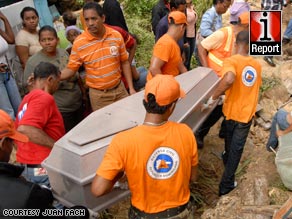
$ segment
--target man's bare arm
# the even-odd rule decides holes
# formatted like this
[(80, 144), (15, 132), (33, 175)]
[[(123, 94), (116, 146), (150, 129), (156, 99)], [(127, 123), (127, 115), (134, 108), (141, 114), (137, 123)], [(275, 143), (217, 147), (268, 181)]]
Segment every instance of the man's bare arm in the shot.
[(200, 42), (198, 45), (198, 53), (199, 59), (203, 67), (209, 67), (208, 64), (207, 60), (208, 52), (201, 44)]
[(34, 143), (40, 145), (50, 148), (51, 148), (54, 146), (55, 140), (53, 139), (49, 136), (42, 130), (33, 126), (25, 125), (21, 125), (16, 129), (20, 132), (28, 136), (29, 137), (29, 141)]
[(180, 62), (178, 67), (179, 69), (179, 71), (181, 74), (187, 72), (187, 69), (183, 63), (184, 62)]
[(289, 127), (286, 128), (288, 129), (282, 130), (277, 130), (276, 134), (277, 134), (278, 137), (282, 136), (292, 131), (292, 125), (291, 123)]
[(132, 73), (130, 64), (128, 60), (127, 60), (123, 62), (121, 62), (122, 71), (128, 84), (129, 88), (129, 93), (132, 94), (136, 93), (136, 92), (133, 85)]
[(157, 74), (162, 74), (162, 71), (161, 70), (164, 65), (166, 62), (162, 60), (157, 57), (153, 56), (151, 60), (151, 61), (150, 65), (149, 70), (153, 77)]
[(134, 44), (131, 48), (130, 48), (128, 52), (129, 54), (128, 61), (129, 59), (130, 66), (132, 62), (135, 55), (136, 50), (137, 46), (136, 40)]
[(93, 180), (91, 187), (91, 191), (93, 194), (93, 195), (98, 197), (110, 192), (112, 189), (116, 181), (124, 175), (124, 172), (119, 172), (116, 177), (112, 180), (108, 180), (102, 177), (103, 176), (96, 175), (94, 179)]
[(75, 72), (68, 68), (64, 68), (61, 72), (61, 80), (65, 80), (70, 78), (75, 75), (76, 72)]
[(191, 169), (191, 182), (196, 182), (196, 181), (198, 177), (198, 165), (194, 166), (192, 166)]
[(219, 98), (219, 96), (220, 96), (225, 93), (226, 90), (230, 88), (230, 87), (233, 83), (235, 79), (235, 76), (233, 72), (229, 71), (230, 72), (225, 73), (224, 77), (220, 80), (219, 84), (214, 93), (212, 96), (212, 99), (215, 100)]

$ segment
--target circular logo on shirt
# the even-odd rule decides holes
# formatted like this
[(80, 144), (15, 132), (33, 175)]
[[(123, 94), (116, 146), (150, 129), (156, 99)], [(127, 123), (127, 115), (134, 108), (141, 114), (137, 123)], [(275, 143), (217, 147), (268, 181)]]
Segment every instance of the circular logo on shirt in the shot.
[(251, 66), (247, 66), (243, 69), (242, 74), (242, 80), (243, 84), (249, 87), (254, 85), (255, 82), (257, 78), (257, 74), (256, 70), (252, 67)]
[(118, 48), (115, 46), (111, 46), (110, 48), (110, 52), (112, 56), (117, 56), (118, 52)]
[(159, 147), (151, 154), (147, 162), (147, 171), (150, 177), (154, 178), (155, 179), (167, 179), (173, 176), (176, 172), (179, 166), (180, 159), (179, 158), (178, 153), (174, 150), (168, 147)]

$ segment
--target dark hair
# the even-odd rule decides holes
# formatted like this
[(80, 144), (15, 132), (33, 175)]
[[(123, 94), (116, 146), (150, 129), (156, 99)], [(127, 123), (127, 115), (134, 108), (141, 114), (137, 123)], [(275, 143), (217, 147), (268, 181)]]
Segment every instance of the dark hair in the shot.
[(236, 39), (236, 44), (243, 44), (248, 45), (249, 43), (249, 31), (244, 30), (242, 31), (241, 31), (237, 34)]
[(41, 37), (41, 33), (45, 31), (49, 31), (49, 32), (53, 33), (53, 34), (57, 39), (58, 37), (56, 30), (52, 27), (48, 25), (46, 25), (42, 27), (39, 31), (38, 36), (39, 34), (39, 40)]
[(52, 75), (58, 77), (60, 75), (60, 71), (58, 67), (51, 63), (47, 62), (41, 62), (35, 67), (34, 72), (34, 78), (35, 80), (39, 78), (39, 79), (43, 78), (47, 78)]
[(178, 9), (179, 5), (186, 5), (186, 0), (170, 0), (170, 9), (174, 8), (177, 9)]
[(38, 17), (39, 19), (39, 17), (38, 13), (36, 9), (32, 7), (24, 7), (21, 12), (20, 15), (20, 16), (23, 21), (25, 12), (33, 11), (36, 15)]
[(150, 92), (147, 96), (147, 98), (148, 102), (145, 101), (145, 99), (143, 99), (143, 104), (145, 108), (148, 113), (157, 114), (163, 114), (165, 113), (167, 109), (171, 107), (172, 103), (164, 106), (157, 105), (159, 104), (156, 101), (156, 100), (155, 96), (151, 93)]
[(64, 12), (62, 15), (63, 19), (65, 25), (68, 26), (76, 25), (76, 22), (77, 18), (75, 14), (71, 11), (66, 11), (68, 12)]
[(226, 1), (230, 2), (232, 0), (213, 0), (213, 5), (217, 5), (219, 3), (224, 3), (222, 2)]
[(83, 7), (83, 14), (85, 10), (87, 10), (91, 9), (95, 10), (100, 17), (102, 17), (104, 14), (103, 9), (98, 3), (94, 2), (90, 2), (86, 3)]

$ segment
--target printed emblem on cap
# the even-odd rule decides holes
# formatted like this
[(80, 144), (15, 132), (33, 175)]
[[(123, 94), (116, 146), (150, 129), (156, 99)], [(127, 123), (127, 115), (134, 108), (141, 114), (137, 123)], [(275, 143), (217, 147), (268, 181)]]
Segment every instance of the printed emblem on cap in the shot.
[(244, 84), (245, 85), (249, 87), (254, 85), (255, 82), (257, 78), (257, 74), (256, 70), (252, 67), (251, 66), (247, 66), (243, 69), (242, 74), (242, 81)]
[(155, 179), (167, 179), (173, 176), (176, 172), (179, 166), (180, 161), (179, 156), (177, 152), (171, 148), (167, 147), (159, 147), (153, 152), (147, 162), (147, 171), (150, 177), (154, 178)]
[(118, 48), (116, 46), (112, 46), (111, 45), (110, 50), (111, 55), (116, 56), (118, 55)]

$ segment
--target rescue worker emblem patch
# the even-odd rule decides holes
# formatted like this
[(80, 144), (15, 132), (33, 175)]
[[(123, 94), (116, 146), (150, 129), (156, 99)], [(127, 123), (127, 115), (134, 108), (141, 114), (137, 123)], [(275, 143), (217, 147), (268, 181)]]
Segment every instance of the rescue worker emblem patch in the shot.
[(242, 74), (242, 81), (244, 85), (249, 87), (254, 85), (255, 82), (257, 78), (257, 74), (256, 70), (252, 67), (251, 66), (247, 66), (243, 69)]
[(152, 153), (147, 162), (147, 171), (150, 177), (154, 178), (155, 179), (167, 179), (173, 176), (176, 172), (179, 166), (179, 164), (180, 160), (177, 152), (171, 148), (165, 147), (159, 147)]

